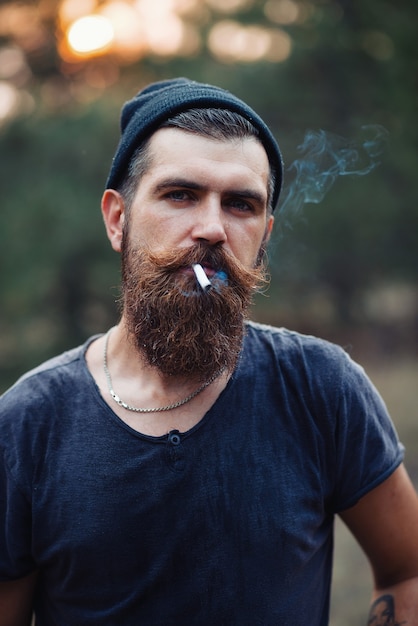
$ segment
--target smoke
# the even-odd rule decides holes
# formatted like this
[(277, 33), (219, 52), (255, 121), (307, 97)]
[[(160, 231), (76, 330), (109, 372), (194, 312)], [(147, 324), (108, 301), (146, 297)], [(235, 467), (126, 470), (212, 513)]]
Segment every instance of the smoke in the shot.
[(388, 137), (388, 131), (380, 125), (368, 125), (361, 127), (361, 137), (356, 141), (350, 141), (340, 136), (323, 130), (307, 132), (302, 144), (296, 148), (301, 157), (297, 159), (289, 166), (290, 178), (290, 183), (285, 183), (281, 204), (279, 208), (281, 214), (286, 217), (300, 215), (303, 205), (307, 203), (320, 203), (333, 185), (338, 176), (364, 176), (373, 170), (379, 163), (378, 159), (384, 150)]

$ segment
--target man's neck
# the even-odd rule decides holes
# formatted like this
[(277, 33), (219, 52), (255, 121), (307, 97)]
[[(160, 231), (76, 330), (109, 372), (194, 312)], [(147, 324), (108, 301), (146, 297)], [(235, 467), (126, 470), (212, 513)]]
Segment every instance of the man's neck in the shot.
[[(122, 321), (118, 326), (112, 329), (109, 335), (100, 338), (90, 346), (87, 355), (87, 363), (104, 399), (117, 416), (135, 430), (147, 435), (161, 436), (173, 429), (183, 431), (188, 430), (198, 423), (213, 404), (228, 382), (229, 374), (224, 372), (191, 399), (184, 403), (182, 402), (201, 388), (202, 381), (190, 377), (162, 375), (156, 368), (149, 366), (138, 352), (134, 342), (130, 337)], [(149, 412), (134, 411), (125, 408), (116, 402), (109, 391), (109, 379), (106, 375), (104, 359), (105, 351), (107, 352), (107, 366), (112, 388), (122, 403), (139, 409), (164, 408), (179, 403), (179, 407), (168, 410)]]

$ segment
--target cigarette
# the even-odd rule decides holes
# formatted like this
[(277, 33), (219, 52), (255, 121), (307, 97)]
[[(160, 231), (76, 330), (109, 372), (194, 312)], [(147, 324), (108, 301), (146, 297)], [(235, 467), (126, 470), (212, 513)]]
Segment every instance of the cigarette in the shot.
[(200, 264), (194, 264), (193, 263), (192, 268), (195, 274), (197, 282), (198, 282), (201, 288), (201, 289), (205, 292), (212, 288), (212, 284), (208, 278), (203, 268)]

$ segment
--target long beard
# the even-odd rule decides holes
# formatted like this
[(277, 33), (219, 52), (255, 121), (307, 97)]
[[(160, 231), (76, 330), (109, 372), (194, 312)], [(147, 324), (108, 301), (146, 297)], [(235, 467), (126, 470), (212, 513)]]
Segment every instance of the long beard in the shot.
[[(207, 380), (223, 370), (233, 371), (241, 349), (244, 333), (244, 323), (254, 294), (266, 280), (261, 250), (255, 268), (248, 270), (221, 248), (199, 244), (192, 248), (157, 256), (144, 249), (133, 250), (126, 235), (122, 247), (122, 306), (129, 333), (134, 340), (137, 348), (149, 365), (157, 368), (162, 374), (172, 376), (186, 376), (201, 381)], [(211, 280), (213, 287), (207, 292), (202, 291), (190, 269), (195, 262), (215, 269), (216, 273)]]

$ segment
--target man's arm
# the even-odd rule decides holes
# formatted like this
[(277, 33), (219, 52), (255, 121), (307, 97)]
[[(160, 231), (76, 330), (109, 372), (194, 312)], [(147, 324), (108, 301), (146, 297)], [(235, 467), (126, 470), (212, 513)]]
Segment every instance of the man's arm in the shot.
[(35, 588), (37, 574), (36, 572), (28, 576), (16, 580), (5, 582), (0, 582), (0, 626), (29, 626), (31, 623), (34, 588)]
[(366, 495), (353, 507), (339, 514), (365, 552), (371, 564), (374, 577), (374, 589), (368, 624), (372, 625), (380, 623), (378, 616), (384, 614), (387, 618), (393, 612), (392, 622), (389, 618), (387, 623), (395, 625), (418, 626), (418, 496), (402, 464), (386, 481)]

